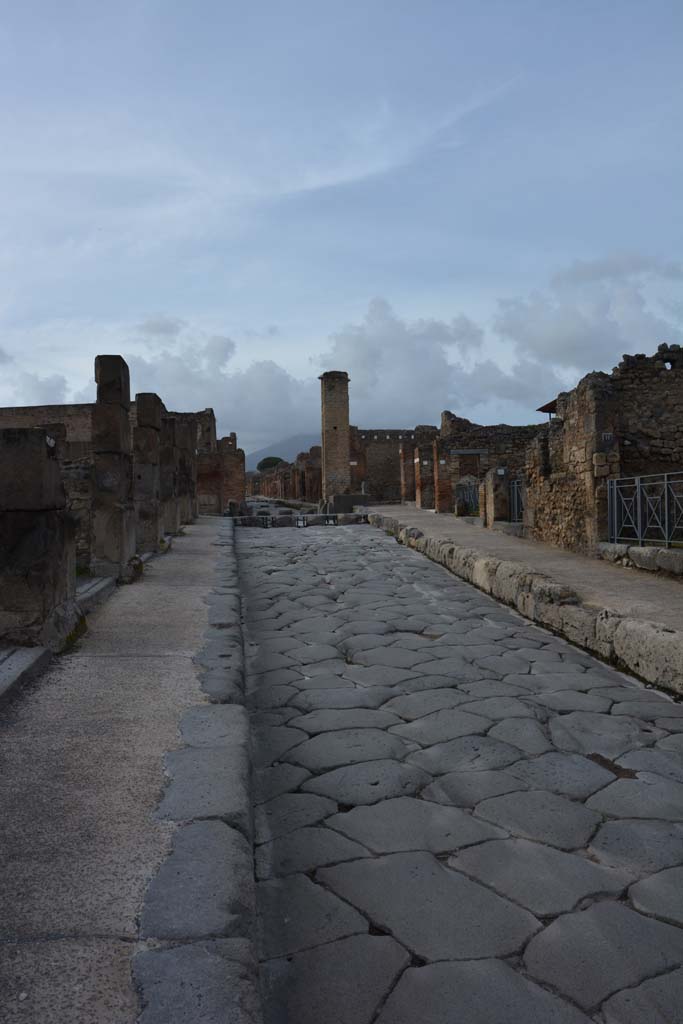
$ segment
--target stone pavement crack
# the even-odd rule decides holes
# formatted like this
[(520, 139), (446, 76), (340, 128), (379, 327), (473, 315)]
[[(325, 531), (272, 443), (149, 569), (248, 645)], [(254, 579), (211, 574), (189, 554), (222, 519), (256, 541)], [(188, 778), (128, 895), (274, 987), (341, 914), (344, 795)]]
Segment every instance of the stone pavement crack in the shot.
[(258, 929), (265, 1024), (450, 1024), (455, 1018), (473, 1024), (586, 1024), (598, 1012), (607, 1024), (665, 1022), (657, 1007), (676, 1006), (683, 982), (683, 751), (680, 706), (538, 627), (417, 554), (367, 526), (297, 531), (242, 531), (237, 539), (247, 632), (248, 704), (251, 710), (255, 773)]

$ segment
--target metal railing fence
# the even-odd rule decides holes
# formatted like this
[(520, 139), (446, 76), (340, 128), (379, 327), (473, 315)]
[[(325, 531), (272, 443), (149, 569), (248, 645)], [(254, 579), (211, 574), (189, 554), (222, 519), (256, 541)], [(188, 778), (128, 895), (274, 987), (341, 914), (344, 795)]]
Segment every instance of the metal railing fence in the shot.
[(624, 543), (639, 546), (652, 545), (668, 547), (673, 546), (683, 546), (683, 470), (672, 473), (649, 475), (608, 480), (608, 517), (609, 537), (610, 543)]

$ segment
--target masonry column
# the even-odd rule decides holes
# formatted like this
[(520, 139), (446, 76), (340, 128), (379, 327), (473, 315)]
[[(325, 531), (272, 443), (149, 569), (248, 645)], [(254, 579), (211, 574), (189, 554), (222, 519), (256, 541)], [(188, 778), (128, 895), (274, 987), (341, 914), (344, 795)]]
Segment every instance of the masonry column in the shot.
[(434, 509), (434, 454), (433, 443), (417, 446), (414, 450), (415, 479), (416, 483), (416, 507), (423, 509)]
[(119, 355), (96, 356), (95, 365), (95, 377), (97, 385), (97, 400), (93, 410), (93, 454), (94, 476), (93, 511), (93, 551), (90, 568), (93, 575), (129, 579), (133, 573), (131, 562), (136, 550), (135, 529), (135, 515), (133, 502), (131, 434), (129, 417), (130, 409), (129, 367)]
[(136, 518), (136, 549), (139, 554), (158, 551), (164, 534), (160, 495), (160, 479), (161, 419), (163, 404), (159, 397), (152, 393), (138, 393), (136, 397), (136, 424), (133, 429), (133, 487)]
[(328, 371), (319, 378), (321, 383), (322, 439), (322, 500), (327, 500), (334, 495), (349, 493), (351, 489), (350, 460), (350, 448), (348, 374), (344, 371)]
[(7, 428), (0, 431), (0, 642), (11, 645), (44, 646), (59, 650), (78, 625), (81, 615), (75, 603), (75, 521), (66, 511), (66, 497), (61, 478), (55, 439), (43, 428)]
[(180, 526), (179, 505), (177, 494), (177, 451), (175, 442), (176, 432), (176, 420), (171, 416), (162, 415), (161, 426), (160, 474), (161, 498), (164, 532), (173, 535), (177, 534)]

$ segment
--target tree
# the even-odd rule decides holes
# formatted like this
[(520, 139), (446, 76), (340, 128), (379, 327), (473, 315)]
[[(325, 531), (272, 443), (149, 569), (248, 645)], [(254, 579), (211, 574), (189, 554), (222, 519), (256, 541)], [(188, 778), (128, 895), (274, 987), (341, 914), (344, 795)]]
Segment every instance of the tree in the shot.
[(279, 464), (284, 462), (283, 458), (271, 456), (261, 459), (257, 466), (257, 471), (262, 472), (272, 468)]

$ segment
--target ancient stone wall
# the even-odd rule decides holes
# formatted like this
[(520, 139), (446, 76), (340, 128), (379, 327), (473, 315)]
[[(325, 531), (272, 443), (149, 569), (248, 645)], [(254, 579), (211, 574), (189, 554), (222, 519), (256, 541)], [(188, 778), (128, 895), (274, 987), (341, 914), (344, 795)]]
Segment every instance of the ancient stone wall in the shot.
[(252, 472), (246, 475), (246, 488), (249, 495), (317, 504), (321, 499), (322, 487), (321, 446), (313, 446), (309, 452), (299, 453), (293, 463), (283, 462), (261, 472)]
[(321, 376), (322, 482), (322, 495), (325, 500), (335, 494), (351, 493), (350, 455), (350, 447), (348, 374), (343, 371), (328, 371)]

